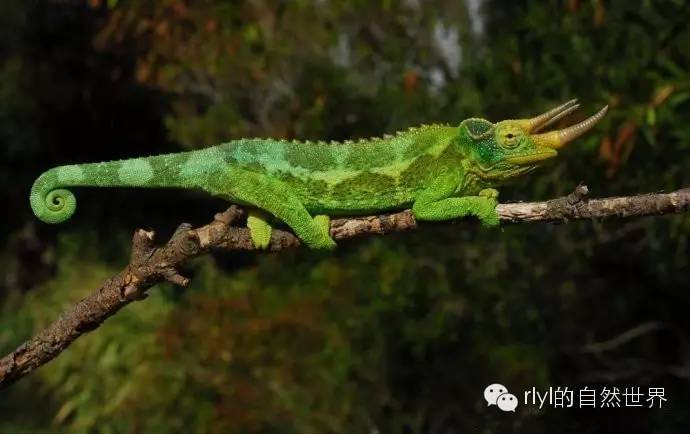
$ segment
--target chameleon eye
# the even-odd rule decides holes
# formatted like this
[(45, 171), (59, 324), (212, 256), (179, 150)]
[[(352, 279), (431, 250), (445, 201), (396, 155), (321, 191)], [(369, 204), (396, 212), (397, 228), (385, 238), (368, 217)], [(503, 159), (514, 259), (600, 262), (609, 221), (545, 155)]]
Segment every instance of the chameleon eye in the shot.
[(518, 138), (516, 133), (512, 132), (508, 132), (504, 134), (503, 135), (502, 145), (505, 147), (510, 148), (517, 146), (518, 142), (517, 138)]

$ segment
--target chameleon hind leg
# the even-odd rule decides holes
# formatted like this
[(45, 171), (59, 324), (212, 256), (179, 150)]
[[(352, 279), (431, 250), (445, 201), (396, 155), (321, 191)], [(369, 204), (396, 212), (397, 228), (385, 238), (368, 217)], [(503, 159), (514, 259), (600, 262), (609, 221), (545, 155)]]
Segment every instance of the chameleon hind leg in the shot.
[[(217, 195), (259, 208), (271, 214), (288, 225), (300, 239), (309, 247), (320, 249), (333, 249), (336, 245), (330, 236), (329, 217), (323, 216), (312, 217), (299, 199), (291, 190), (289, 186), (282, 182), (264, 175), (244, 170), (234, 168), (226, 174), (219, 177), (214, 180), (215, 187), (211, 187)], [(257, 237), (265, 237), (267, 223), (255, 215), (251, 223), (258, 231)], [(256, 235), (252, 235), (253, 241)]]

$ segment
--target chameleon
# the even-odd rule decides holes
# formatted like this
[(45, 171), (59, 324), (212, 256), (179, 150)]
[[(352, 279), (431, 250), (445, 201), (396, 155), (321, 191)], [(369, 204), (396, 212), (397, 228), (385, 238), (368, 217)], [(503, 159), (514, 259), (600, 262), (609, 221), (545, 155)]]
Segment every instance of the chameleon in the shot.
[(330, 234), (330, 217), (365, 215), (410, 208), (415, 218), (421, 221), (439, 221), (474, 215), (486, 226), (498, 226), (499, 218), (496, 211), (498, 192), (493, 188), (531, 171), (558, 154), (557, 149), (588, 131), (606, 114), (608, 106), (581, 122), (563, 129), (539, 133), (542, 129), (568, 115), (580, 106), (575, 98), (533, 118), (504, 120), (494, 123), (482, 118), (467, 118), (458, 125), (439, 124), (422, 125), (388, 136), (341, 142), (305, 141), (274, 139), (241, 139), (198, 150), (115, 161), (65, 165), (47, 170), (35, 180), (30, 193), (30, 205), (36, 216), (45, 223), (59, 223), (71, 218), (76, 208), (76, 199), (68, 187), (127, 187), (196, 189), (248, 208), (247, 224), (254, 246), (262, 250), (269, 246), (273, 225), (283, 221), (309, 248), (332, 249), (336, 245)]

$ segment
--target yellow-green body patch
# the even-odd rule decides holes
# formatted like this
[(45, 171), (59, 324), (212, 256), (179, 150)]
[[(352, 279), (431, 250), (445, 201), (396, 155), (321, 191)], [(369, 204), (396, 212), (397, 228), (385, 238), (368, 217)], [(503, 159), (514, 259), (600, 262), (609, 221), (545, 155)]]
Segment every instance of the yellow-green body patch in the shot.
[(118, 171), (118, 176), (124, 185), (141, 185), (150, 181), (154, 175), (152, 166), (149, 162), (142, 158), (127, 160), (123, 161)]
[(66, 183), (78, 182), (82, 180), (84, 176), (84, 172), (82, 168), (78, 165), (69, 165), (57, 168), (57, 177), (59, 182)]

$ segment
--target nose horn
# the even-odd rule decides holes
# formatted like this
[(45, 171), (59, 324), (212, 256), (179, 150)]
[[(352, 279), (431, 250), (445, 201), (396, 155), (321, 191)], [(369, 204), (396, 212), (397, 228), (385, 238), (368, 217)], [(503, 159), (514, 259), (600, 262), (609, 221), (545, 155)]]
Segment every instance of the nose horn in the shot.
[(567, 143), (579, 137), (588, 131), (605, 116), (608, 110), (608, 105), (607, 105), (594, 115), (579, 123), (571, 126), (564, 129), (530, 136), (534, 142), (540, 145), (555, 149), (563, 146)]

